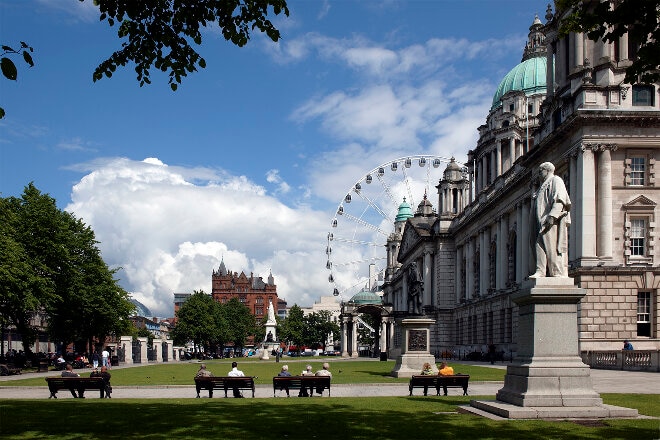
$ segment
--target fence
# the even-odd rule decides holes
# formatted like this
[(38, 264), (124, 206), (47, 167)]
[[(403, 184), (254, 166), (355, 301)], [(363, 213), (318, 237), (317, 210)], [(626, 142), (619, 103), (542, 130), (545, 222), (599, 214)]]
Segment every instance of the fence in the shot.
[(607, 369), (660, 372), (660, 351), (642, 350), (615, 350), (613, 351), (586, 351), (581, 353), (582, 361), (594, 369)]

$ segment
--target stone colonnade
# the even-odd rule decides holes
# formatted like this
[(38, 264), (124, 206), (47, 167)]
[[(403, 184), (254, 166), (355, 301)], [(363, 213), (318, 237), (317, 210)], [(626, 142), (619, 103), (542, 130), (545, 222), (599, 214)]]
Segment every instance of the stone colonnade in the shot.
[[(462, 239), (457, 245), (456, 264), (456, 301), (487, 295), (489, 291), (505, 289), (513, 282), (519, 284), (532, 272), (528, 264), (531, 260), (529, 221), (531, 201), (528, 195), (514, 203), (512, 210), (495, 217), (492, 221)], [(566, 175), (557, 174), (565, 179), (572, 202), (572, 217), (583, 220), (571, 223), (569, 231), (569, 250), (568, 261), (580, 261), (581, 265), (594, 265), (598, 262), (612, 260), (612, 176), (611, 153), (618, 148), (615, 144), (585, 143), (572, 150), (568, 158), (568, 168)]]

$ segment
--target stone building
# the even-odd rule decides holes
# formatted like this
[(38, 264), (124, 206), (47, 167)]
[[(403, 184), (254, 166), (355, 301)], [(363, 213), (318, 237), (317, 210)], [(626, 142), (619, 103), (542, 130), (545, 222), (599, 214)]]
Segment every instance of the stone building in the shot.
[(231, 272), (227, 270), (223, 259), (218, 269), (213, 271), (212, 276), (212, 289), (211, 293), (214, 299), (219, 302), (224, 304), (233, 298), (238, 298), (240, 302), (246, 306), (257, 319), (261, 319), (266, 315), (270, 300), (275, 305), (279, 305), (277, 293), (277, 289), (272, 272), (264, 283), (263, 277), (256, 277), (251, 273), (249, 277), (244, 273)]
[(388, 263), (383, 291), (383, 304), (392, 307), (391, 315), (382, 317), (386, 334), (381, 337), (390, 357), (400, 354), (400, 325), (390, 325), (412, 315), (434, 318), (431, 339), (431, 352), (484, 352), (491, 342), (508, 357), (518, 349), (517, 307), (510, 299), (533, 269), (530, 265), (529, 226), (531, 193), (538, 181), (538, 166), (545, 161), (555, 164), (555, 174), (563, 178), (572, 200), (568, 254), (569, 276), (587, 292), (579, 307), (579, 350), (620, 350), (624, 339), (630, 340), (637, 349), (660, 350), (658, 314), (658, 288), (660, 284), (660, 252), (655, 244), (657, 203), (660, 199), (660, 185), (655, 178), (655, 163), (660, 157), (660, 125), (659, 84), (624, 84), (625, 69), (636, 54), (636, 44), (625, 35), (613, 43), (590, 40), (583, 34), (559, 35), (558, 17), (548, 7), (545, 24), (534, 18), (521, 62), (506, 75), (495, 92), (486, 123), (478, 128), (479, 138), (464, 167), (452, 160), (438, 185), (437, 211), (426, 197), (413, 215), (404, 202), (387, 243)]

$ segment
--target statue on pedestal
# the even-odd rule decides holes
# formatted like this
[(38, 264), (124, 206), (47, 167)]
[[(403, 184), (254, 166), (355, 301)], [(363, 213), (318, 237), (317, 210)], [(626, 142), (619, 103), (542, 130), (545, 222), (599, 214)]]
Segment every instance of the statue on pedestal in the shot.
[(554, 165), (548, 161), (538, 166), (542, 182), (539, 187), (532, 195), (530, 218), (530, 244), (532, 248), (532, 255), (535, 261), (535, 271), (529, 278), (556, 277), (568, 277), (567, 259), (568, 243), (568, 226), (571, 222), (570, 215), (571, 202), (563, 180), (559, 177), (554, 175)]

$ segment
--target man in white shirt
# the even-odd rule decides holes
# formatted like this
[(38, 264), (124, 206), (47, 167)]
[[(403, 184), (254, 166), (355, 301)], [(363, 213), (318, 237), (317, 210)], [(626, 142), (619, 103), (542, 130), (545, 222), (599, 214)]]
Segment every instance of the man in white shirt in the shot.
[[(233, 361), (235, 362), (232, 362), (232, 370), (228, 372), (227, 376), (232, 377), (241, 377), (245, 376), (243, 372), (237, 368), (237, 362)], [(234, 388), (233, 390), (233, 394), (235, 398), (243, 398), (243, 396), (238, 388)]]
[(107, 349), (104, 349), (102, 352), (102, 366), (109, 367), (110, 367), (109, 362), (109, 353)]

